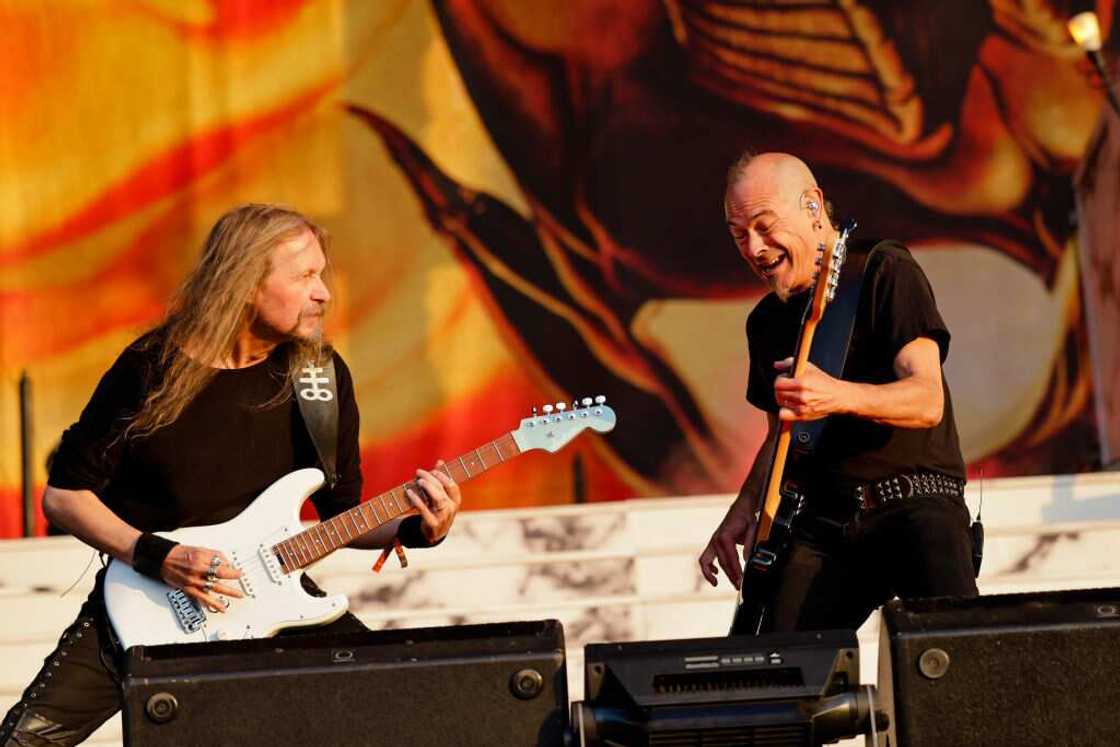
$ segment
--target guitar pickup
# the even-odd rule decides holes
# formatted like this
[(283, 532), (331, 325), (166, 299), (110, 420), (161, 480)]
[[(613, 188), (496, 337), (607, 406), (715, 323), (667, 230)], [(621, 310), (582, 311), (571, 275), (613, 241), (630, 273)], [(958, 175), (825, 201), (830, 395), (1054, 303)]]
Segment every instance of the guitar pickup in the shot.
[(256, 596), (253, 582), (250, 576), (243, 567), (237, 551), (231, 551), (231, 560), (230, 565), (242, 572), (242, 574), (237, 580), (244, 594), (248, 597), (252, 598)]

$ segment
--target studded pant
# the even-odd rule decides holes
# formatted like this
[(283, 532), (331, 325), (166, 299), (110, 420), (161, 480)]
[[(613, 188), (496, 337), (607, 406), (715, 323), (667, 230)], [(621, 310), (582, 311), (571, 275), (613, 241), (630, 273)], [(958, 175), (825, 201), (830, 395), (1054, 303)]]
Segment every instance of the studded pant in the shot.
[[(122, 654), (109, 625), (102, 594), (103, 571), (98, 574), (94, 590), (83, 604), (75, 621), (63, 632), (55, 649), (47, 656), (41, 669), (0, 724), (0, 747), (61, 747), (79, 744), (121, 709), (120, 673), (123, 669)], [(348, 614), (321, 629), (330, 632), (350, 632), (367, 629), (353, 614)], [(302, 578), (305, 590), (315, 595), (324, 594), (305, 574)]]

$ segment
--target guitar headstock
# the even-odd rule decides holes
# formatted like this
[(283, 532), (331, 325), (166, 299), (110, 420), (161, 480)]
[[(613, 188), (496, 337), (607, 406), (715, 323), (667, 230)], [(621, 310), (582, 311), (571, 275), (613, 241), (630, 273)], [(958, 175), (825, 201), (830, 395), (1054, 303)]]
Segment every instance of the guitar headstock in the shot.
[(831, 251), (824, 251), (818, 259), (820, 267), (816, 280), (812, 301), (809, 311), (810, 319), (819, 320), (826, 305), (834, 299), (839, 283), (840, 274), (846, 257), (846, 250), (847, 240), (857, 224), (854, 220), (848, 219), (843, 222), (837, 239)]
[(616, 413), (604, 403), (606, 398), (601, 395), (593, 398), (587, 397), (575, 400), (571, 403), (560, 402), (542, 406), (540, 414), (535, 407), (531, 416), (522, 420), (519, 427), (511, 433), (521, 451), (540, 449), (555, 453), (584, 430), (589, 429), (602, 433), (612, 430), (617, 422)]

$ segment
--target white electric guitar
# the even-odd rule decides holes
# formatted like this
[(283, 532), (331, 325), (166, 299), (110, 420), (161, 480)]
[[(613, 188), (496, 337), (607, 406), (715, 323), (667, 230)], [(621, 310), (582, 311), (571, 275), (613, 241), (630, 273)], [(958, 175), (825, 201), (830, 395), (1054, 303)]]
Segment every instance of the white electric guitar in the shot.
[[(385, 524), (417, 512), (405, 495), (408, 482), (327, 520), (304, 529), (299, 518), (300, 505), (325, 482), (321, 470), (310, 468), (294, 471), (276, 481), (235, 518), (221, 524), (186, 528), (159, 534), (177, 542), (220, 550), (242, 574), (237, 580), (246, 598), (237, 600), (223, 613), (209, 614), (187, 594), (136, 572), (129, 564), (113, 560), (107, 568), (104, 592), (107, 613), (122, 647), (268, 637), (285, 628), (323, 624), (339, 618), (349, 606), (346, 595), (312, 597), (304, 591), (299, 581), (304, 569), (358, 537)], [(602, 396), (575, 402), (570, 410), (561, 402), (523, 420), (517, 429), (444, 465), (443, 469), (460, 484), (531, 449), (556, 452), (584, 430), (611, 431), (617, 418)]]

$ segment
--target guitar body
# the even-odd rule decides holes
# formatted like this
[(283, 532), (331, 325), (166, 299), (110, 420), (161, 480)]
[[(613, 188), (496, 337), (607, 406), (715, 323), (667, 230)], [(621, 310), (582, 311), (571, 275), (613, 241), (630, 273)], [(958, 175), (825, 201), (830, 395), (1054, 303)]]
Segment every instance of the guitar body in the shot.
[(788, 481), (782, 489), (782, 499), (767, 538), (756, 543), (743, 569), (742, 588), (747, 591), (734, 614), (730, 635), (757, 635), (769, 626), (772, 604), (776, 594), (780, 577), (788, 560), (789, 551), (793, 536), (793, 527), (804, 506), (805, 498), (796, 485)]
[(277, 543), (302, 531), (299, 515), (300, 505), (324, 483), (323, 472), (312, 468), (294, 471), (274, 482), (240, 514), (227, 522), (208, 526), (189, 527), (160, 535), (181, 543), (219, 550), (243, 573), (241, 579), (226, 582), (241, 585), (245, 599), (234, 599), (226, 612), (213, 613), (200, 609), (190, 598), (160, 582), (137, 573), (127, 564), (113, 560), (107, 568), (104, 588), (105, 608), (122, 647), (268, 637), (285, 628), (323, 624), (339, 618), (349, 607), (346, 595), (312, 597), (301, 586), (302, 571), (285, 572), (269, 549)]
[[(222, 524), (185, 528), (160, 535), (184, 544), (220, 551), (243, 575), (226, 583), (240, 584), (246, 598), (233, 600), (226, 612), (208, 613), (182, 591), (137, 573), (128, 564), (112, 560), (105, 573), (104, 596), (108, 617), (122, 647), (269, 637), (286, 628), (320, 625), (338, 619), (349, 608), (346, 595), (311, 597), (301, 586), (302, 569), (359, 538), (385, 528), (395, 531), (394, 523), (417, 512), (406, 495), (411, 490), (423, 490), (414, 482), (405, 483), (306, 529), (299, 520), (300, 507), (324, 482), (324, 474), (317, 468), (293, 470), (267, 488), (241, 514)], [(569, 411), (567, 402), (544, 406), (544, 412), (522, 420), (518, 429), (436, 467), (460, 484), (529, 450), (557, 451), (585, 429), (605, 434), (616, 426), (616, 415), (601, 396), (574, 401)]]

